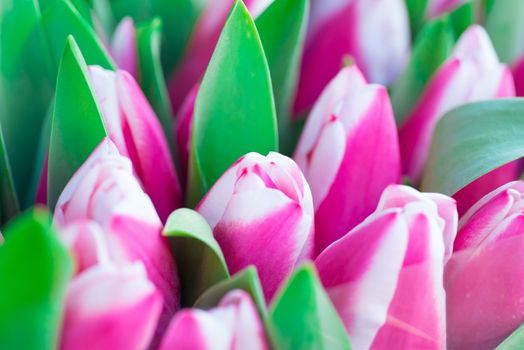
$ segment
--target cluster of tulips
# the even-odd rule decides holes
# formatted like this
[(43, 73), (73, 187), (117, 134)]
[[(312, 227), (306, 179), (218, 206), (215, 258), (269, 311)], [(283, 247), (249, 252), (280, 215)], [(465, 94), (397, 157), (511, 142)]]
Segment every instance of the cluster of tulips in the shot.
[(524, 180), (520, 180), (524, 150), (524, 101), (516, 96), (524, 95), (524, 0), (14, 0), (0, 1), (0, 349), (226, 350), (261, 349), (524, 349), (524, 209)]

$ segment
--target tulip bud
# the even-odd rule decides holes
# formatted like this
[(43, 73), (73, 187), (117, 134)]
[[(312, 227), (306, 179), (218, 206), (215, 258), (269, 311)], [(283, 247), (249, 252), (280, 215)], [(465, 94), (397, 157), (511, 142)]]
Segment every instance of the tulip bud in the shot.
[(217, 307), (208, 311), (193, 309), (184, 310), (177, 314), (172, 321), (161, 345), (160, 350), (182, 349), (217, 350), (234, 350), (249, 349), (258, 350), (269, 349), (264, 333), (263, 327), (257, 311), (249, 295), (241, 290), (233, 290), (224, 296)]
[(455, 252), (446, 266), (445, 283), (447, 298), (448, 330), (448, 341), (451, 348), (458, 349), (493, 349), (524, 322), (524, 285), (522, 281), (524, 274), (524, 262), (521, 255), (524, 250), (524, 181), (516, 181), (507, 184), (488, 194), (468, 210), (459, 223), (459, 229), (454, 246)]
[[(169, 83), (169, 93), (173, 110), (178, 110), (192, 87), (197, 84), (204, 74), (219, 38), (222, 29), (235, 0), (214, 0), (209, 1), (196, 23), (182, 60), (172, 74)], [(274, 0), (244, 0), (244, 3), (254, 18), (258, 15)]]
[(111, 52), (119, 68), (126, 71), (131, 74), (134, 78), (138, 78), (138, 66), (136, 34), (133, 19), (127, 16), (126, 18), (122, 19), (115, 30), (111, 44)]
[(145, 191), (151, 198), (163, 222), (172, 211), (180, 206), (180, 189), (167, 142), (160, 123), (150, 105), (132, 76), (124, 71), (111, 72), (96, 66), (90, 66), (89, 71), (97, 100), (101, 108), (107, 130), (111, 139), (115, 144), (120, 154), (131, 159), (135, 173), (142, 183)]
[(312, 0), (309, 28), (306, 40), (297, 97), (295, 103), (295, 114), (306, 112), (313, 104), (325, 86), (339, 71), (345, 60), (349, 57), (356, 61), (366, 77), (372, 82), (384, 84), (389, 84), (393, 82), (403, 68), (408, 59), (410, 43), (410, 32), (406, 8), (403, 0), (380, 0), (376, 1), (360, 0)]
[(433, 133), (437, 123), (446, 112), (460, 105), (476, 101), (497, 98), (514, 96), (514, 85), (511, 73), (507, 67), (499, 62), (491, 42), (484, 29), (477, 25), (473, 25), (462, 34), (451, 56), (437, 71), (426, 87), (421, 98), (402, 124), (399, 133), (403, 170), (413, 181), (418, 182), (424, 168), (428, 155)]
[(453, 236), (453, 221), (457, 214), (453, 212), (453, 199), (438, 196), (439, 203), (432, 200), (433, 195), (423, 194), (405, 186), (393, 185), (386, 189), (376, 212), (342, 238), (332, 244), (318, 256), (315, 262), (321, 279), (348, 332), (354, 349), (386, 349), (393, 345), (408, 349), (444, 349), (446, 344), (445, 333), (445, 296), (442, 281), (445, 252), (452, 244), (446, 235)]
[(125, 261), (139, 261), (143, 263), (150, 279), (162, 293), (164, 299), (166, 315), (172, 314), (178, 307), (179, 301), (179, 289), (176, 268), (165, 239), (161, 234), (162, 224), (149, 197), (144, 193), (133, 174), (131, 163), (127, 158), (120, 156), (114, 144), (106, 138), (73, 176), (58, 199), (54, 216), (55, 223), (62, 227), (80, 220), (89, 220), (97, 223), (108, 238), (112, 246), (119, 246), (115, 251), (120, 251), (125, 257)]
[(427, 11), (428, 17), (433, 18), (438, 16), (444, 13), (449, 12), (463, 4), (467, 0), (430, 0), (427, 7)]
[(315, 105), (307, 121), (295, 153), (294, 158), (302, 170), (311, 188), (315, 209), (315, 248), (317, 255), (328, 245), (342, 236), (373, 212), (383, 191), (387, 186), (400, 180), (400, 158), (396, 126), (387, 91), (383, 86), (367, 84), (364, 78), (356, 66), (352, 66), (343, 69), (326, 88)]
[(252, 264), (257, 268), (266, 298), (270, 300), (280, 284), (293, 270), (296, 265), (311, 256), (313, 245), (313, 207), (310, 189), (298, 167), (292, 160), (280, 154), (271, 152), (265, 157), (255, 153), (250, 153), (242, 157), (225, 172), (197, 206), (197, 211), (204, 216), (213, 230), (214, 235), (222, 250), (230, 272), (233, 274)]
[(110, 256), (109, 243), (100, 229), (95, 223), (87, 221), (79, 221), (67, 227), (63, 234), (67, 245), (71, 247), (75, 258), (80, 267), (68, 287), (65, 304), (64, 318), (61, 336), (61, 349), (131, 349), (146, 349), (152, 340), (162, 307), (162, 296), (148, 279), (143, 264), (139, 262), (114, 264)]
[(181, 169), (180, 176), (182, 188), (186, 188), (188, 170), (189, 166), (189, 158), (191, 143), (191, 139), (193, 120), (195, 103), (199, 89), (199, 84), (196, 84), (190, 92), (184, 101), (178, 114), (174, 132), (177, 145), (177, 150)]

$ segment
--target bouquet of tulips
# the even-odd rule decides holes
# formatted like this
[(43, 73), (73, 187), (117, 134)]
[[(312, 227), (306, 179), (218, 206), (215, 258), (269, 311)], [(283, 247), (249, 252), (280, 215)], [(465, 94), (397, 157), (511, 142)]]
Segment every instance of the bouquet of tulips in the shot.
[(0, 0), (0, 349), (225, 350), (277, 349), (356, 350), (524, 349), (524, 226), (524, 167), (524, 98), (524, 47), (524, 0)]

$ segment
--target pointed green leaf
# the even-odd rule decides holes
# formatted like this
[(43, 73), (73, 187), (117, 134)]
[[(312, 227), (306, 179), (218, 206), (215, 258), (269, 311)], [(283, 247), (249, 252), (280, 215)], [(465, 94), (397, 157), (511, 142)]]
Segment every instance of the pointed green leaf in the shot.
[(501, 344), (497, 346), (495, 350), (520, 350), (523, 348), (524, 344), (524, 325), (522, 325), (516, 330), (505, 340)]
[(4, 225), (9, 220), (15, 216), (19, 210), (19, 206), (15, 191), (11, 173), (10, 165), (9, 165), (1, 128), (0, 126), (0, 226)]
[(397, 123), (400, 124), (414, 106), (434, 73), (450, 54), (454, 44), (453, 30), (449, 21), (448, 16), (443, 16), (429, 23), (424, 27), (415, 41), (411, 57), (404, 71), (399, 78), (392, 92), (392, 103)]
[(291, 109), (298, 82), (298, 75), (303, 49), (309, 14), (309, 0), (275, 0), (255, 21), (266, 56), (271, 75), (278, 121), (280, 152), (291, 154), (294, 147), (289, 136), (291, 117)]
[(47, 8), (42, 17), (42, 24), (47, 36), (52, 54), (56, 67), (60, 61), (68, 36), (72, 34), (81, 49), (86, 61), (90, 65), (99, 65), (107, 69), (115, 69), (116, 66), (110, 56), (107, 52), (94, 31), (73, 6), (68, 1), (62, 0), (54, 3)]
[(5, 229), (5, 242), (0, 248), (0, 330), (1, 348), (6, 349), (22, 349), (27, 350), (56, 349), (58, 340), (63, 308), (64, 297), (67, 283), (72, 273), (72, 268), (70, 258), (65, 248), (61, 245), (51, 227), (51, 219), (47, 213), (38, 209), (29, 211), (11, 222)]
[(172, 152), (174, 152), (173, 129), (172, 124), (173, 116), (160, 60), (160, 55), (162, 31), (162, 22), (160, 18), (154, 18), (153, 20), (137, 25), (136, 32), (140, 73), (140, 81), (141, 87), (157, 115), (161, 123)]
[(36, 2), (32, 0), (0, 0), (0, 122), (4, 138), (5, 146), (17, 195), (21, 205), (27, 195), (27, 190), (34, 167), (34, 160), (37, 147), (39, 134), (49, 103), (52, 99), (53, 89), (51, 74), (51, 62), (44, 33), (40, 25), (40, 12)]
[(463, 32), (470, 26), (475, 23), (475, 11), (474, 6), (472, 0), (469, 0), (458, 7), (451, 12), (449, 14), (450, 21), (453, 28), (454, 34), (457, 40)]
[(413, 38), (417, 37), (419, 31), (423, 26), (425, 22), (426, 18), (426, 14), (428, 5), (428, 0), (405, 0), (407, 10), (410, 23), (411, 33)]
[(496, 51), (501, 61), (509, 63), (512, 63), (520, 57), (524, 51), (524, 1), (520, 0), (498, 0), (493, 2), (490, 10), (487, 16), (485, 26), (490, 36)]
[(236, 289), (242, 289), (250, 295), (254, 302), (260, 315), (263, 320), (267, 319), (267, 310), (264, 296), (256, 268), (254, 266), (250, 266), (239, 272), (227, 280), (220, 282), (209, 289), (196, 301), (194, 306), (201, 309), (209, 309), (217, 306), (220, 300), (230, 291)]
[(86, 0), (38, 0), (39, 7), (42, 14), (49, 7), (53, 5), (58, 2), (69, 1), (82, 17), (91, 27), (93, 27), (93, 23), (91, 15), (91, 10), (89, 5)]
[(268, 325), (268, 330), (275, 349), (327, 349), (351, 349), (348, 337), (342, 322), (318, 278), (314, 267), (308, 264), (301, 267), (293, 275), (275, 298), (271, 307)]
[(451, 195), (483, 175), (501, 166), (524, 156), (524, 99), (520, 98), (510, 99), (494, 100), (470, 104), (454, 109), (443, 116), (437, 125), (433, 138), (429, 157), (422, 181), (422, 190), (429, 192), (439, 192)]
[(182, 306), (192, 306), (199, 296), (206, 290), (213, 285), (229, 277), (228, 269), (221, 250), (213, 235), (212, 231), (204, 218), (198, 213), (192, 210), (183, 208), (175, 211), (170, 215), (164, 228), (163, 235), (168, 237), (171, 248), (176, 261), (182, 288)]
[(278, 148), (276, 117), (270, 75), (261, 42), (252, 18), (242, 1), (237, 0), (224, 27), (200, 87), (195, 106), (189, 176), (189, 202), (192, 206), (202, 197), (222, 174), (230, 166), (240, 157), (249, 152), (258, 152), (264, 155)]
[(84, 162), (107, 134), (104, 125), (101, 113), (97, 105), (92, 87), (90, 86), (86, 64), (74, 39), (69, 37), (62, 58), (58, 74), (53, 118), (51, 130), (51, 137), (49, 153), (48, 178), (48, 206), (53, 209), (60, 194), (74, 173)]

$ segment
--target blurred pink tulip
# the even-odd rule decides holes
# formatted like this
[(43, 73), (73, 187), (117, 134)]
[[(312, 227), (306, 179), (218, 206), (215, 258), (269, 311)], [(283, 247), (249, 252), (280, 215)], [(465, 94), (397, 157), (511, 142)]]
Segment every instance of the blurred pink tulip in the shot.
[(430, 0), (427, 9), (427, 13), (428, 17), (433, 18), (438, 16), (446, 12), (449, 12), (466, 2), (466, 0)]
[(150, 196), (163, 223), (172, 211), (180, 206), (181, 200), (180, 188), (171, 157), (168, 144), (159, 121), (144, 95), (131, 75), (124, 71), (111, 72), (96, 66), (90, 66), (89, 71), (97, 99), (101, 108), (107, 130), (111, 139), (122, 155), (130, 158), (135, 172), (142, 184), (146, 193)]
[(372, 82), (386, 84), (392, 83), (403, 68), (409, 55), (410, 39), (409, 24), (404, 0), (311, 0), (311, 12), (297, 96), (294, 108), (296, 116), (306, 112), (313, 104), (329, 81), (338, 73), (346, 59), (350, 58), (354, 59), (365, 75)]
[(107, 238), (96, 223), (84, 220), (80, 220), (63, 230), (63, 239), (71, 249), (78, 266), (76, 275), (69, 284), (66, 297), (60, 348), (64, 350), (105, 349), (139, 350), (147, 348), (153, 337), (162, 308), (162, 296), (148, 279), (143, 264), (139, 262), (118, 262), (112, 261), (115, 251), (111, 251)]
[(197, 84), (190, 92), (184, 101), (177, 115), (177, 119), (174, 128), (175, 139), (177, 144), (177, 150), (181, 169), (180, 176), (182, 187), (184, 190), (186, 187), (187, 175), (188, 169), (191, 140), (192, 127), (195, 103), (199, 89), (199, 84)]
[[(205, 72), (221, 32), (231, 8), (235, 1), (233, 0), (214, 0), (208, 2), (196, 23), (183, 57), (181, 62), (177, 66), (173, 72), (169, 81), (169, 92), (173, 110), (177, 112), (192, 87), (199, 82)], [(257, 17), (273, 0), (244, 0), (245, 5), (251, 13), (253, 17)]]
[(241, 290), (233, 290), (224, 296), (217, 307), (208, 311), (193, 309), (183, 310), (174, 317), (159, 350), (169, 350), (173, 349), (186, 350), (240, 350), (244, 349), (257, 350), (269, 349), (265, 336), (263, 326), (256, 309), (249, 295)]
[(437, 194), (424, 194), (405, 186), (393, 185), (386, 188), (376, 211), (361, 224), (324, 250), (315, 261), (321, 279), (349, 334), (354, 349), (388, 349), (392, 347), (410, 349), (444, 349), (446, 344), (445, 331), (445, 295), (442, 282), (444, 260), (451, 248), (456, 229), (456, 212), (453, 199)]
[(138, 79), (138, 65), (136, 33), (133, 19), (129, 17), (126, 17), (120, 21), (113, 35), (111, 45), (111, 52), (119, 68), (128, 72), (136, 79)]
[(524, 274), (524, 261), (521, 256), (524, 249), (524, 181), (516, 181), (507, 184), (488, 194), (472, 207), (460, 220), (458, 233), (454, 246), (455, 251), (445, 270), (445, 284), (447, 296), (448, 341), (451, 349), (493, 349), (524, 322), (524, 285), (522, 281)]
[(422, 174), (428, 155), (433, 133), (437, 123), (444, 114), (455, 107), (471, 102), (489, 99), (515, 96), (514, 85), (510, 70), (504, 65), (499, 62), (491, 42), (484, 29), (477, 25), (473, 25), (463, 33), (456, 45), (451, 56), (438, 70), (428, 84), (421, 98), (401, 126), (399, 133), (403, 167), (403, 171), (414, 181), (418, 182)]
[(307, 121), (295, 153), (294, 158), (302, 170), (311, 188), (315, 210), (315, 250), (317, 254), (334, 241), (340, 238), (374, 211), (384, 189), (389, 185), (400, 182), (401, 168), (396, 125), (386, 89), (382, 86), (367, 83), (357, 67), (353, 65), (342, 70), (328, 85), (316, 103)]
[(249, 153), (241, 158), (224, 173), (210, 190), (197, 207), (197, 211), (204, 216), (212, 228), (215, 237), (223, 251), (230, 273), (233, 274), (252, 264), (257, 268), (266, 298), (271, 299), (280, 284), (293, 270), (297, 264), (311, 257), (314, 237), (313, 208), (311, 193), (308, 185), (298, 167), (292, 160), (278, 153), (270, 153), (265, 157), (256, 153)]
[(131, 162), (126, 158), (121, 156), (113, 143), (105, 139), (71, 179), (58, 199), (54, 216), (55, 223), (62, 227), (80, 220), (91, 220), (99, 225), (113, 248), (112, 251), (121, 252), (118, 261), (139, 261), (143, 263), (150, 279), (162, 293), (164, 300), (164, 314), (166, 318), (179, 308), (179, 286), (176, 267), (165, 239), (161, 234), (163, 226), (149, 197), (143, 191), (133, 174)]

